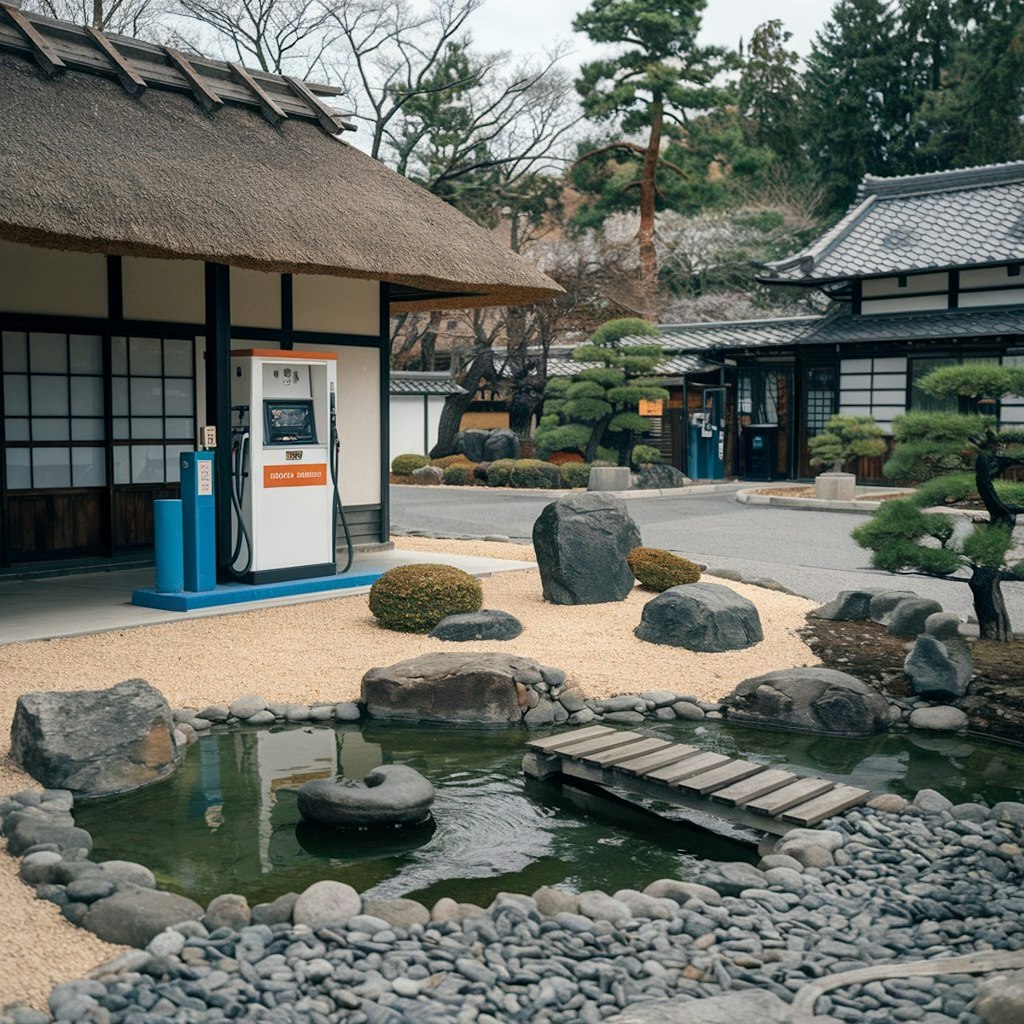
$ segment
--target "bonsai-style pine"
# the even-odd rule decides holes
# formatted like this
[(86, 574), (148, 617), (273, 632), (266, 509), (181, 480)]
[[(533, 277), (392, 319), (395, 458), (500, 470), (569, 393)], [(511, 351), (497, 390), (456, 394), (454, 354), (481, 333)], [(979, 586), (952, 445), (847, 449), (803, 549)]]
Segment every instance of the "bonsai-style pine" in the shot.
[(829, 467), (832, 472), (842, 472), (845, 466), (855, 458), (880, 456), (885, 450), (884, 435), (871, 416), (853, 416), (833, 415), (827, 423), (824, 431), (811, 439), (808, 444), (811, 465)]
[[(1024, 561), (1014, 555), (1013, 531), (1024, 504), (1017, 504), (1020, 487), (1001, 479), (1008, 470), (1024, 465), (1024, 428), (999, 428), (995, 416), (979, 415), (976, 409), (1006, 396), (1024, 394), (1024, 369), (1002, 367), (994, 364), (965, 364), (936, 370), (921, 381), (921, 388), (935, 397), (956, 397), (961, 413), (911, 414), (900, 419), (913, 419), (908, 432), (898, 419), (893, 425), (897, 438), (905, 437), (885, 467), (885, 475), (900, 479), (906, 466), (920, 465), (920, 455), (926, 453), (933, 466), (960, 467), (966, 459), (973, 463), (973, 472), (951, 472), (923, 483), (912, 498), (883, 502), (871, 520), (852, 532), (857, 543), (873, 552), (872, 565), (894, 573), (917, 572), (945, 578), (966, 571), (982, 638), (1008, 642), (1012, 634), (1001, 586), (1006, 581), (1024, 581)], [(986, 508), (988, 519), (971, 524), (962, 518), (925, 509), (976, 497)], [(932, 431), (928, 430), (928, 416), (935, 417)], [(914, 463), (915, 447), (919, 457)]]
[(637, 411), (640, 400), (668, 400), (668, 392), (649, 378), (665, 354), (659, 344), (621, 346), (621, 340), (627, 337), (659, 337), (659, 331), (641, 319), (626, 318), (608, 321), (595, 331), (588, 344), (576, 348), (572, 356), (577, 361), (594, 364), (580, 371), (571, 379), (553, 378), (546, 387), (544, 411), (535, 438), (538, 454), (545, 455), (561, 450), (579, 450), (588, 463), (595, 459), (600, 444), (616, 448), (619, 465), (629, 466), (633, 447), (648, 428), (648, 423)]

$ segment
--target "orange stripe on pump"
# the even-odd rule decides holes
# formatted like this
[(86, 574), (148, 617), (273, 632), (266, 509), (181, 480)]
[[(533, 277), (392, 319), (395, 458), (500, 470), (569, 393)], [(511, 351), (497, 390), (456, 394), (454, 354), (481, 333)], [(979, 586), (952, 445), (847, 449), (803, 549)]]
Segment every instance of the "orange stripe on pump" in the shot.
[(245, 350), (230, 350), (231, 357), (257, 357), (271, 359), (278, 359), (286, 362), (292, 360), (320, 360), (324, 361), (337, 360), (337, 354), (291, 350), (276, 350), (249, 349)]
[(308, 465), (294, 466), (276, 465), (263, 467), (263, 486), (267, 488), (291, 486), (322, 486), (327, 484), (327, 464), (310, 464)]

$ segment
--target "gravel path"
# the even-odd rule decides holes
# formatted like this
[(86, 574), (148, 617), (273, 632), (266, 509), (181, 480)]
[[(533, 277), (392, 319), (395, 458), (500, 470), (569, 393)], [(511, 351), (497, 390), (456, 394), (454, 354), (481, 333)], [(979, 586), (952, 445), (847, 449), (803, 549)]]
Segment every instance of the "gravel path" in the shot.
[[(436, 650), (494, 650), (493, 642), (453, 644), (378, 629), (364, 595), (73, 638), (11, 645), (0, 648), (0, 732), (8, 736), (17, 696), (29, 690), (105, 688), (126, 678), (142, 677), (162, 691), (173, 707), (202, 707), (255, 692), (268, 700), (311, 703), (357, 699), (365, 670)], [(745, 677), (778, 668), (817, 662), (795, 633), (812, 602), (731, 582), (726, 584), (758, 604), (767, 640), (746, 651), (708, 656), (642, 643), (631, 634), (650, 595), (638, 589), (623, 603), (582, 607), (555, 607), (542, 602), (537, 571), (503, 573), (483, 580), (486, 607), (507, 609), (525, 624), (522, 637), (501, 647), (565, 669), (587, 697), (599, 698), (662, 686), (714, 701)], [(17, 880), (16, 863), (4, 853), (0, 855), (0, 899), (3, 905), (4, 938), (0, 948), (0, 1006), (18, 997), (38, 1004), (53, 985), (78, 977), (118, 951), (65, 922), (55, 906), (34, 900), (32, 890)], [(524, 545), (401, 538), (397, 547), (521, 560), (533, 555)], [(0, 796), (33, 786), (35, 782), (12, 763), (5, 743), (0, 765)]]

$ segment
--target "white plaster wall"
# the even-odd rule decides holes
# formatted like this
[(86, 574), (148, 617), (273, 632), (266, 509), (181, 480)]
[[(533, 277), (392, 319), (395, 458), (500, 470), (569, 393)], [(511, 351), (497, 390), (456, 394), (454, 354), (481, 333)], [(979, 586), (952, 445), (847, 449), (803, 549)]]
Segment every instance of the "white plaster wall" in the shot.
[(959, 288), (986, 288), (1013, 284), (1022, 280), (1021, 275), (1010, 277), (1009, 268), (1005, 266), (962, 270), (959, 275)]
[(437, 443), (439, 423), (441, 415), (445, 402), (445, 396), (428, 396), (429, 414), (429, 423), (426, 453)]
[(963, 292), (959, 294), (958, 304), (960, 309), (1015, 305), (1024, 304), (1024, 287), (978, 292)]
[(230, 289), (231, 322), (233, 326), (255, 327), (271, 329), (281, 329), (281, 275), (230, 267)]
[(393, 395), (389, 401), (389, 461), (402, 454), (413, 453), (426, 454), (428, 449), (425, 443), (424, 428), (424, 395)]
[(901, 297), (875, 299), (862, 301), (861, 309), (862, 315), (869, 315), (887, 313), (916, 312), (944, 310), (948, 308), (948, 295), (944, 293), (939, 295), (929, 295), (921, 296), (909, 295)]
[(881, 429), (887, 433), (891, 433), (892, 418), (906, 412), (907, 361), (905, 357), (881, 357), (873, 358), (843, 359), (840, 364), (840, 413), (846, 415), (872, 415)]
[(164, 260), (130, 257), (123, 257), (122, 264), (124, 315), (126, 319), (196, 324), (205, 322), (205, 271), (203, 262), (182, 260)]
[(905, 275), (906, 284), (901, 288), (899, 284), (899, 277), (891, 277), (867, 279), (862, 282), (862, 298), (874, 298), (892, 296), (906, 296), (928, 291), (948, 291), (948, 272)]
[(293, 328), (298, 331), (315, 331), (380, 336), (380, 286), (378, 282), (334, 277), (325, 275), (300, 275), (293, 276)]
[(103, 254), (76, 253), (0, 241), (0, 311), (9, 313), (106, 318), (108, 314), (106, 258)]
[(380, 352), (376, 348), (337, 347), (339, 385), (338, 414), (341, 451), (339, 466), (340, 494), (347, 505), (380, 505), (382, 492), (381, 456)]

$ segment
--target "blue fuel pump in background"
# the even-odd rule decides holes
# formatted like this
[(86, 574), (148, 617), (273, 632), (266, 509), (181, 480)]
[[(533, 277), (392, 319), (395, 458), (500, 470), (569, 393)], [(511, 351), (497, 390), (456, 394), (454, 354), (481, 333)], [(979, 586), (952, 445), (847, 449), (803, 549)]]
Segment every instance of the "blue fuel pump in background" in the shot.
[(216, 585), (216, 526), (214, 484), (214, 453), (210, 451), (183, 452), (180, 457), (180, 487), (183, 515), (184, 589), (190, 592), (212, 591)]

